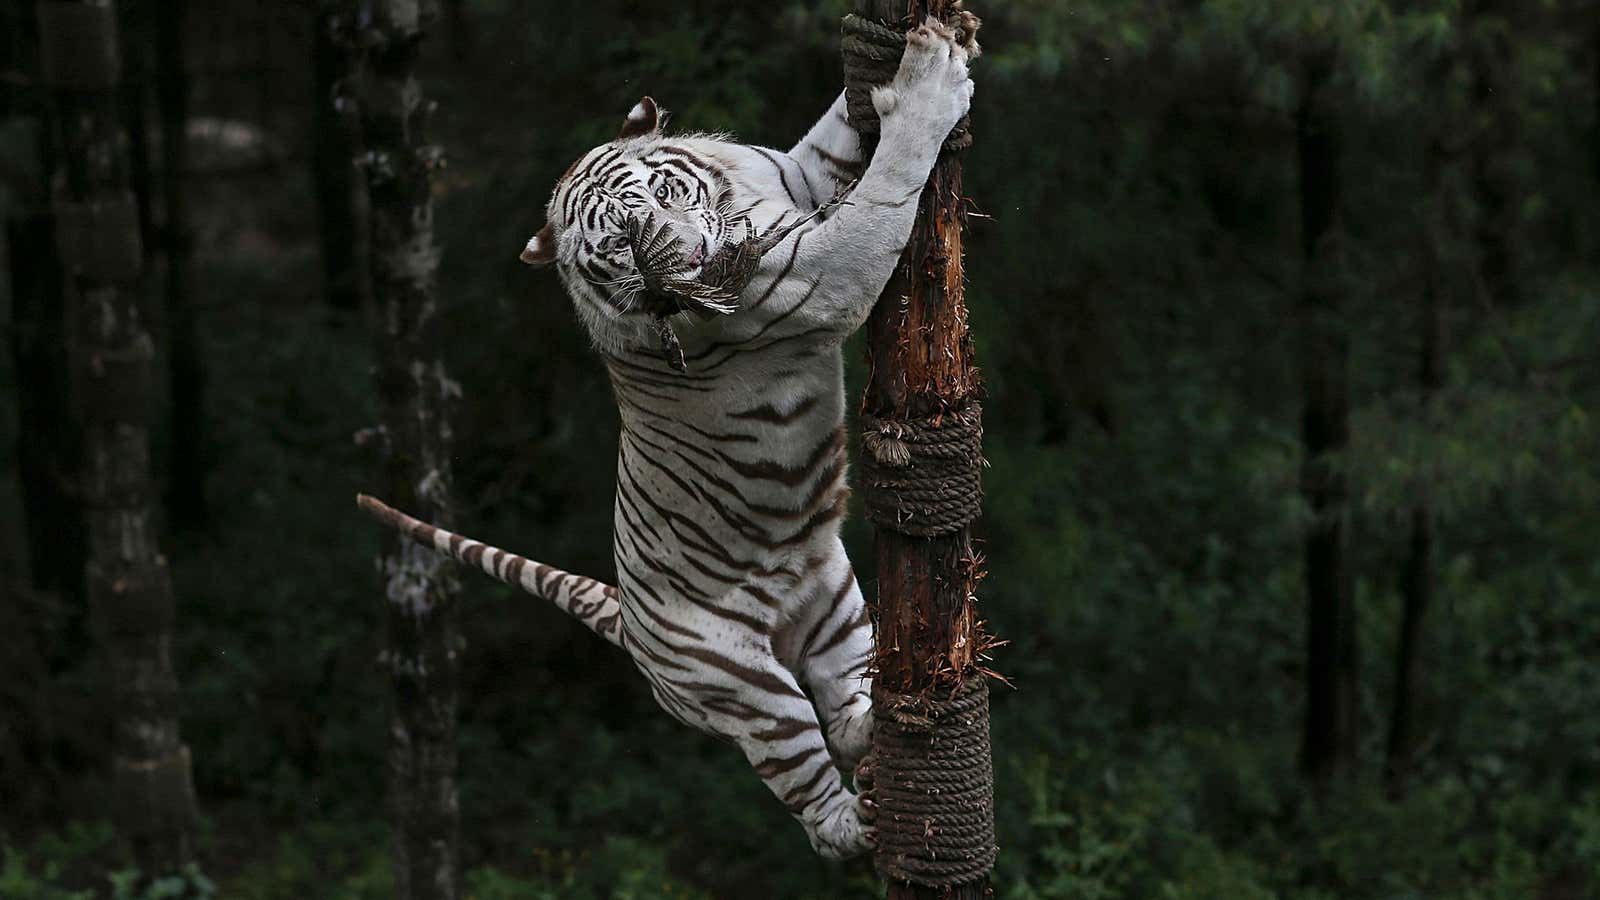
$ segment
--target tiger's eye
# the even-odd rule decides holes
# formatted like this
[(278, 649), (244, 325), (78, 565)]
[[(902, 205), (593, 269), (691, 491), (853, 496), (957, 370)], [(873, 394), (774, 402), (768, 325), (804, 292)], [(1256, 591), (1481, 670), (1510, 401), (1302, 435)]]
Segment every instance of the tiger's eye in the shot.
[(664, 183), (657, 187), (655, 193), (655, 197), (659, 204), (664, 208), (668, 207), (671, 192), (668, 186)]

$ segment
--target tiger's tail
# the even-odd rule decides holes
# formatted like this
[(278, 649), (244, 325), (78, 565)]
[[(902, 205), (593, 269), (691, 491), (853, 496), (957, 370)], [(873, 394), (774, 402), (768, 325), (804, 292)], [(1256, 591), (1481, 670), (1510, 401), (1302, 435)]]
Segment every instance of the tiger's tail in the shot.
[(415, 542), (478, 569), (499, 580), (553, 603), (614, 644), (620, 644), (620, 608), (617, 589), (611, 585), (548, 566), (425, 523), (364, 494), (358, 494), (356, 504), (375, 519), (396, 529)]

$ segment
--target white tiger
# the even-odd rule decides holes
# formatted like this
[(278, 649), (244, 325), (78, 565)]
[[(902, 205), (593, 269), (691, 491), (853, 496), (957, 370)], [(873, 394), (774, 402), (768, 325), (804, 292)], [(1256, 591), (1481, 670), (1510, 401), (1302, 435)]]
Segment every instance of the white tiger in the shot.
[[(843, 95), (788, 154), (701, 134), (667, 138), (660, 109), (647, 97), (630, 112), (617, 139), (587, 153), (559, 180), (547, 211), (548, 222), (521, 254), (532, 265), (554, 263), (611, 375), (622, 426), (613, 532), (617, 587), (568, 573), (435, 529), (363, 497), (363, 504), (414, 538), (559, 605), (629, 653), (663, 707), (679, 720), (737, 743), (760, 777), (803, 825), (813, 847), (826, 857), (846, 857), (872, 846), (871, 804), (846, 789), (840, 773), (856, 769), (868, 747), (870, 728), (870, 621), (838, 532), (846, 504), (842, 341), (863, 323), (907, 243), (922, 188), (944, 139), (969, 108), (968, 48), (932, 18), (911, 32), (896, 78), (871, 96), (881, 118), (880, 140), (863, 172), (860, 143), (846, 119)], [(812, 214), (852, 182), (847, 202), (800, 225), (766, 254), (732, 315), (703, 322), (685, 314), (672, 317), (687, 368), (680, 372), (663, 359), (626, 238), (628, 217), (649, 215), (672, 228), (691, 276), (718, 250), (747, 232), (784, 226)]]

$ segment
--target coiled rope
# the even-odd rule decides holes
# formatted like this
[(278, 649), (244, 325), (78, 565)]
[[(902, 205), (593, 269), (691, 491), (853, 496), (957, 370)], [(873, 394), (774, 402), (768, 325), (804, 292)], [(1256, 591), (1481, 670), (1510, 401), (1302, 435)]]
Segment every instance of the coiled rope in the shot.
[[(852, 126), (861, 134), (877, 135), (880, 131), (880, 120), (871, 99), (872, 89), (891, 82), (896, 74), (905, 45), (906, 28), (873, 20), (851, 13), (843, 18), (841, 47), (844, 60), (844, 76), (848, 117)], [(971, 58), (979, 54), (975, 38), (978, 20), (958, 7), (947, 23), (957, 31), (958, 39), (968, 48)], [(972, 141), (968, 118), (964, 116), (944, 142), (944, 150), (955, 151), (969, 147)]]
[(982, 425), (980, 404), (974, 403), (960, 411), (923, 419), (882, 419), (865, 414), (861, 419), (862, 441), (863, 495), (867, 516), (876, 526), (919, 537), (937, 537), (954, 533), (971, 524), (981, 512)]
[(874, 689), (873, 796), (877, 803), (877, 868), (883, 877), (934, 887), (958, 885), (977, 880), (991, 869), (997, 852), (993, 820), (987, 680), (982, 676), (968, 679), (948, 694), (913, 696)]

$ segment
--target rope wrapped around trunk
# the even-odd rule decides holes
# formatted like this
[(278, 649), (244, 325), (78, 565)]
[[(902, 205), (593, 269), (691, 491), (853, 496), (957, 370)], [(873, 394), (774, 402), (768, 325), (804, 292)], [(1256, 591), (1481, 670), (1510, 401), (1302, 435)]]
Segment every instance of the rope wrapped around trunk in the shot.
[(873, 780), (871, 789), (878, 806), (875, 824), (878, 842), (877, 867), (884, 878), (933, 887), (960, 885), (982, 878), (992, 867), (997, 852), (993, 823), (992, 792), (993, 774), (989, 751), (988, 680), (981, 675), (968, 679), (946, 695), (942, 690), (930, 695), (902, 695), (874, 686)]
[(974, 403), (960, 411), (922, 419), (881, 419), (868, 415), (861, 416), (863, 492), (866, 513), (874, 525), (918, 537), (936, 537), (951, 534), (972, 523), (981, 512), (982, 425), (980, 404)]
[[(852, 13), (845, 16), (842, 23), (842, 48), (847, 109), (850, 123), (861, 135), (879, 135), (880, 119), (871, 99), (872, 89), (892, 81), (898, 69), (905, 45), (905, 37), (909, 27), (899, 23), (887, 24)], [(958, 35), (967, 46), (972, 57), (977, 56), (977, 45), (974, 39), (978, 21), (975, 17), (958, 9), (948, 24), (957, 29)], [(944, 142), (945, 151), (961, 150), (971, 145), (968, 117), (963, 117)]]

